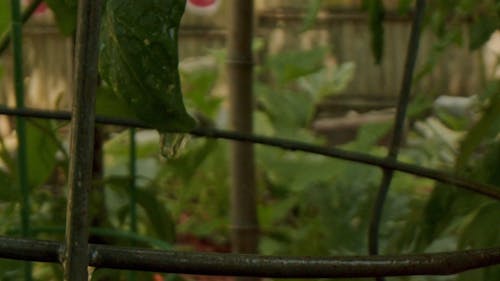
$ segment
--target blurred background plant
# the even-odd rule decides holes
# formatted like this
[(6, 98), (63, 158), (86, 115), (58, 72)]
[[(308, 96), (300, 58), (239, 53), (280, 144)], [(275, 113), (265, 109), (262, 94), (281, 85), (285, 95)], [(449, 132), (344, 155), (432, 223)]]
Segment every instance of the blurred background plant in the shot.
[[(179, 158), (166, 160), (160, 157), (157, 132), (149, 130), (139, 130), (136, 135), (135, 178), (136, 189), (130, 189), (130, 132), (122, 128), (106, 126), (103, 130), (103, 176), (96, 181), (90, 216), (101, 220), (90, 232), (97, 242), (158, 248), (230, 252), (228, 209), (229, 182), (227, 141), (193, 137)], [(364, 254), (367, 250), (366, 236), (372, 203), (382, 174), (378, 168), (297, 152), (257, 146), (256, 154), (259, 212), (261, 235), (260, 252), (264, 254), (300, 255), (335, 255)], [(317, 120), (333, 118), (325, 114), (321, 106), (336, 98), (340, 99), (366, 65), (353, 60), (338, 60), (335, 46), (315, 46), (308, 48), (290, 48), (274, 53), (272, 43), (260, 34), (255, 40), (254, 49), (257, 62), (255, 73), (255, 104), (254, 121), (256, 133), (268, 136), (293, 139), (320, 145), (339, 147), (382, 157), (386, 154), (385, 144), (391, 128), (393, 111), (387, 109), (345, 113), (332, 119), (349, 120), (363, 115), (368, 121), (355, 123), (354, 136), (341, 142), (331, 137), (340, 131), (327, 132), (316, 130)], [(410, 108), (405, 144), (400, 155), (401, 161), (455, 173), (485, 183), (500, 186), (500, 177), (496, 170), (500, 165), (500, 85), (495, 75), (483, 75), (481, 86), (467, 97), (448, 96), (438, 91), (424, 91), (417, 85)], [(427, 252), (500, 246), (499, 203), (468, 192), (402, 173), (397, 172), (384, 211), (381, 240), (382, 253)], [(31, 219), (33, 236), (43, 239), (64, 239), (65, 191), (68, 155), (66, 122), (30, 120), (28, 124), (28, 165), (33, 213)], [(437, 40), (422, 61), (415, 84), (433, 75), (448, 49), (458, 45), (476, 50), (487, 43), (499, 24), (496, 1), (432, 1), (426, 24)], [(180, 67), (186, 102), (203, 126), (223, 128), (227, 126), (227, 108), (224, 67), (225, 51), (213, 47), (208, 55), (184, 60)], [(9, 134), (0, 137), (0, 154), (2, 165), (0, 171), (0, 234), (19, 235), (19, 194), (17, 190), (15, 144)], [(364, 5), (372, 19), (369, 23), (374, 31), (370, 51), (383, 62), (391, 59), (383, 44), (381, 5)], [(500, 280), (500, 268), (496, 266), (449, 277), (403, 277), (390, 280)], [(329, 1), (311, 1), (311, 6), (301, 6), (304, 20), (290, 30), (305, 33), (317, 24)], [(97, 107), (101, 115), (125, 115), (103, 86), (100, 90)], [(22, 271), (21, 263), (0, 259), (1, 280), (18, 280)], [(60, 269), (56, 266), (35, 265), (35, 275), (38, 280), (61, 280)], [(99, 270), (94, 275), (95, 280), (123, 280), (127, 275), (110, 270)], [(0, 31), (7, 27), (8, 16), (0, 1)], [(399, 12), (404, 15), (412, 10), (412, 1), (399, 1)], [(471, 17), (469, 32), (463, 33), (462, 17)], [(136, 219), (131, 216), (131, 197), (138, 204)], [(137, 234), (130, 232), (131, 220), (137, 220)], [(141, 273), (140, 280), (152, 280), (152, 274)], [(379, 119), (371, 117), (381, 113), (390, 117)], [(191, 277), (165, 276), (171, 280)]]

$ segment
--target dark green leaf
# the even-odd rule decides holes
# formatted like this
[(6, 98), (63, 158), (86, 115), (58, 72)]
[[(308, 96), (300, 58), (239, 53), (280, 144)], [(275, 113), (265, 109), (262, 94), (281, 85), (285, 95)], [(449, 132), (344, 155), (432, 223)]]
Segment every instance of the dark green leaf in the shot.
[(53, 12), (54, 12), (58, 27), (63, 34), (68, 36), (73, 35), (76, 29), (76, 20), (78, 1), (76, 0), (44, 0), (49, 6)]
[[(175, 241), (175, 223), (170, 212), (166, 207), (164, 202), (160, 201), (155, 192), (159, 188), (153, 187), (150, 189), (140, 188), (138, 187), (135, 191), (136, 201), (139, 206), (143, 209), (149, 221), (151, 229), (152, 229), (155, 236), (160, 239), (167, 242), (171, 242)], [(104, 182), (120, 194), (129, 197), (131, 196), (130, 183), (130, 177), (111, 177)], [(124, 208), (122, 215), (128, 215), (129, 208)]]
[(480, 208), (472, 220), (467, 225), (461, 235), (459, 243), (459, 249), (482, 248), (500, 246), (500, 225), (499, 221), (500, 207), (500, 202), (493, 202)]
[(499, 25), (499, 21), (498, 17), (494, 16), (486, 15), (482, 15), (477, 17), (477, 19), (470, 25), (469, 30), (469, 36), (470, 38), (469, 47), (471, 50), (475, 50), (479, 48), (485, 44), (496, 30)]
[(157, 237), (165, 241), (170, 242), (175, 242), (175, 223), (169, 210), (166, 208), (164, 203), (158, 200), (157, 196), (154, 192), (144, 189), (137, 189), (136, 193), (137, 197), (137, 201), (139, 205), (143, 208), (147, 215), (151, 223), (151, 227), (153, 228), (156, 233)]
[(380, 64), (383, 56), (384, 42), (384, 29), (383, 24), (385, 13), (385, 11), (382, 0), (364, 0), (364, 8), (368, 11), (369, 19), (369, 23), (371, 34), (371, 47), (373, 55), (377, 64)]
[(178, 30), (181, 18), (184, 12), (185, 0), (154, 0), (136, 1), (108, 0), (103, 14), (101, 30), (101, 47), (99, 67), (102, 77), (116, 94), (133, 110), (138, 118), (147, 124), (162, 132), (189, 132), (195, 125), (195, 121), (188, 115), (184, 106), (181, 90), (178, 68)]
[(112, 90), (107, 87), (99, 87), (97, 92), (96, 99), (96, 114), (106, 116), (116, 117), (129, 118), (135, 117), (135, 114), (122, 99), (117, 99), (116, 95), (112, 91)]

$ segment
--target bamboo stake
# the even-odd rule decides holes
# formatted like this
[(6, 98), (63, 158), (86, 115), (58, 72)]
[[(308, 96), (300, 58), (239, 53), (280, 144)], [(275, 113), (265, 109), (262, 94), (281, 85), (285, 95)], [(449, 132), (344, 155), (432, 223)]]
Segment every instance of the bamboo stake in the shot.
[[(228, 51), (227, 67), (228, 71), (230, 94), (230, 104), (231, 126), (234, 130), (243, 133), (252, 133), (253, 127), (252, 117), (253, 105), (252, 87), (253, 81), (252, 41), (253, 35), (253, 1), (230, 1), (230, 10), (229, 29), (227, 45)], [(231, 211), (232, 245), (234, 252), (243, 253), (253, 253), (257, 251), (258, 243), (258, 227), (256, 205), (255, 174), (253, 144), (242, 142), (232, 142), (230, 159), (231, 173)]]
[(69, 167), (69, 176), (68, 183), (69, 187), (66, 223), (66, 250), (63, 258), (64, 274), (64, 281), (88, 281), (87, 269), (88, 263), (88, 238), (89, 234), (88, 211), (88, 195), (92, 178), (92, 164), (95, 121), (95, 95), (97, 84), (97, 67), (100, 15), (101, 1), (85, 0), (79, 0), (78, 12), (75, 63), (75, 94), (73, 100), (73, 112), (71, 128), (72, 132), (71, 139), (71, 157)]

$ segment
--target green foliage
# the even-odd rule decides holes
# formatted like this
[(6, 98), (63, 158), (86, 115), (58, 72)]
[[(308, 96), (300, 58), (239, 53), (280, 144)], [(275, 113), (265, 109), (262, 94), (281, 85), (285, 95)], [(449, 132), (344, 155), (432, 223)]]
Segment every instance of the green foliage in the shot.
[[(413, 215), (409, 217), (402, 235), (404, 243), (397, 242), (399, 249), (410, 249), (418, 252), (429, 251), (495, 247), (500, 245), (498, 234), (500, 230), (497, 223), (500, 203), (491, 199), (443, 184), (436, 184), (423, 208), (413, 211)], [(498, 114), (498, 81), (492, 81), (478, 99), (483, 102), (482, 114), (478, 120), (467, 133), (460, 144), (455, 165), (456, 173), (479, 182), (486, 183), (495, 186), (500, 186), (500, 178), (494, 167), (500, 167), (500, 143), (497, 138), (499, 132), (497, 123), (500, 118)], [(500, 274), (498, 267), (492, 267), (460, 274), (457, 280), (495, 280), (499, 278)]]
[(1, 35), (2, 37), (9, 27), (10, 23), (10, 6), (9, 1), (1, 1), (0, 4), (0, 37)]
[(189, 132), (195, 125), (195, 121), (188, 115), (184, 106), (181, 92), (178, 69), (178, 29), (185, 5), (185, 1), (177, 0), (149, 0), (136, 3), (125, 3), (120, 0), (108, 0), (102, 18), (100, 59), (99, 66), (101, 75), (116, 95), (120, 97), (135, 114), (137, 118), (161, 132)]
[(44, 0), (49, 6), (54, 13), (55, 17), (58, 27), (62, 34), (67, 35), (65, 36), (70, 36), (74, 34), (76, 30), (76, 20), (78, 1), (76, 0)]
[(488, 41), (492, 34), (496, 31), (499, 26), (499, 19), (497, 13), (492, 14), (494, 15), (479, 15), (472, 24), (469, 29), (469, 35), (470, 39), (469, 48), (472, 50), (476, 50), (482, 46)]
[(61, 145), (59, 140), (55, 132), (54, 124), (46, 120), (30, 120), (27, 124), (26, 128), (27, 144), (27, 161), (29, 174), (28, 175), (28, 184), (33, 188), (39, 186), (45, 182), (52, 174), (57, 161), (55, 156)]
[(308, 30), (314, 25), (316, 21), (317, 15), (321, 7), (321, 5), (323, 1), (321, 0), (312, 0), (308, 5), (307, 9), (307, 13), (302, 26), (301, 30), (304, 31)]
[(496, 81), (489, 84), (483, 96), (486, 96), (485, 107), (481, 119), (471, 128), (461, 144), (459, 156), (457, 160), (457, 165), (460, 170), (467, 164), (472, 154), (480, 144), (486, 141), (491, 141), (500, 131), (500, 111), (498, 110), (500, 107), (500, 81)]
[(384, 44), (384, 31), (383, 24), (385, 12), (383, 2), (382, 0), (363, 0), (363, 8), (368, 11), (369, 19), (369, 25), (371, 33), (371, 47), (376, 63), (380, 64), (383, 56)]
[[(146, 220), (142, 219), (143, 223), (147, 220), (147, 229), (151, 231), (146, 233), (155, 238), (171, 243), (175, 241), (175, 224), (169, 211), (166, 207), (164, 203), (157, 199), (158, 186), (146, 186), (146, 187), (137, 189), (134, 193), (135, 198), (138, 205), (143, 212), (143, 216)], [(123, 216), (121, 223), (124, 227), (125, 218), (130, 211), (130, 208), (128, 199), (131, 196), (129, 187), (130, 178), (126, 177), (115, 177), (111, 176), (106, 181), (106, 186), (110, 189), (108, 193), (110, 200), (114, 201), (113, 204), (122, 203), (115, 207), (119, 216)]]

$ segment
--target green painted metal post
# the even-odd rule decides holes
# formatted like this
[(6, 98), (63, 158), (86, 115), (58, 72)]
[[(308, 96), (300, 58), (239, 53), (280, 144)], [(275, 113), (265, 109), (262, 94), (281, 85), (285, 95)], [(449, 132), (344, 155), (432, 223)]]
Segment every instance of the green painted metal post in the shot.
[[(130, 232), (137, 233), (137, 213), (136, 190), (136, 162), (137, 158), (136, 147), (136, 128), (131, 128), (129, 132), (129, 142), (130, 140), (129, 149), (129, 169), (130, 183), (129, 187), (130, 191)], [(133, 281), (137, 280), (137, 276), (136, 272), (132, 271), (129, 274), (129, 281)], [(131, 246), (134, 246), (134, 241)]]
[[(31, 2), (29, 6), (23, 11), (21, 19), (22, 18), (23, 23), (27, 21), (34, 13), (37, 7), (41, 4), (42, 0), (36, 0), (32, 2)], [(12, 29), (10, 29), (5, 32), (0, 38), (0, 56), (6, 50), (9, 45), (11, 38)]]
[[(21, 194), (21, 219), (22, 237), (30, 237), (30, 204), (27, 168), (26, 132), (25, 118), (17, 116), (16, 119), (16, 126), (18, 146), (18, 157), (17, 162), (18, 182)], [(24, 108), (24, 86), (22, 32), (21, 5), (19, 0), (11, 0), (11, 8), (12, 26), (11, 30), (13, 46), (14, 72), (16, 103), (16, 107), (20, 109)], [(26, 263), (25, 268), (25, 280), (32, 280), (32, 268), (31, 263)]]

